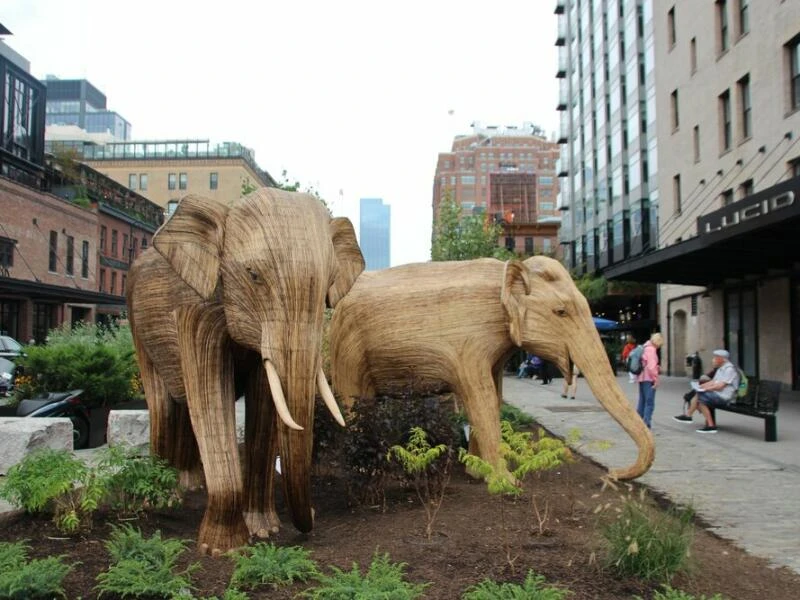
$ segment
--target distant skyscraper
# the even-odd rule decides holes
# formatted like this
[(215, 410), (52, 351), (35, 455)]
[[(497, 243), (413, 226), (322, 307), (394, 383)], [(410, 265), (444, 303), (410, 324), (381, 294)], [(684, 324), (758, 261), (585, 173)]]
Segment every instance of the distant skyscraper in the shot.
[(376, 270), (390, 267), (390, 205), (383, 205), (383, 200), (378, 198), (361, 198), (360, 203), (360, 242), (361, 250), (366, 262), (366, 270)]

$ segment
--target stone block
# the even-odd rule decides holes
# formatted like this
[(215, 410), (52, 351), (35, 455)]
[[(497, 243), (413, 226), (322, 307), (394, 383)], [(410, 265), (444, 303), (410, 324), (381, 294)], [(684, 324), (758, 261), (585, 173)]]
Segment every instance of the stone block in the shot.
[(112, 410), (108, 417), (107, 440), (108, 446), (125, 445), (135, 448), (143, 454), (147, 454), (149, 450), (149, 412), (145, 410)]
[(44, 448), (73, 451), (73, 427), (71, 421), (67, 418), (0, 417), (0, 474), (6, 474), (8, 469), (22, 460), (25, 456), (33, 451)]

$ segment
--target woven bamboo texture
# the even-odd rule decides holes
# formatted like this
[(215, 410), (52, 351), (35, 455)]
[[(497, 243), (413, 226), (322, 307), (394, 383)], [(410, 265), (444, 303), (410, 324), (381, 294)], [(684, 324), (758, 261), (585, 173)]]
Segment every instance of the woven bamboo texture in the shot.
[(562, 265), (557, 261), (544, 257), (535, 257), (522, 262), (515, 260), (506, 263), (493, 259), (415, 264), (362, 274), (334, 313), (331, 328), (331, 351), (334, 388), (346, 401), (388, 393), (400, 388), (427, 389), (443, 385), (460, 396), (472, 427), (471, 450), (500, 467), (499, 396), (503, 362), (518, 346), (555, 364), (563, 373), (571, 375), (573, 362), (581, 370), (598, 400), (632, 437), (640, 450), (635, 465), (611, 472), (618, 478), (638, 477), (649, 468), (654, 455), (652, 435), (629, 404), (612, 373), (587, 303)]
[[(227, 204), (192, 195), (182, 200), (173, 216), (157, 232), (152, 245), (132, 266), (128, 289), (129, 314), (151, 418), (151, 449), (182, 471), (182, 480), (197, 484), (204, 475), (210, 497), (198, 538), (199, 548), (214, 555), (247, 542), (248, 534), (264, 537), (279, 526), (274, 506), (272, 465), (278, 451), (283, 459), (285, 495), (295, 527), (307, 532), (313, 525), (310, 491), (311, 456), (314, 402), (321, 365), (320, 350), (324, 308), (343, 298), (365, 266), (349, 220), (331, 218), (326, 208), (312, 196), (266, 188)], [(246, 410), (244, 470), (240, 464), (236, 444), (234, 411), (235, 377), (246, 382)]]

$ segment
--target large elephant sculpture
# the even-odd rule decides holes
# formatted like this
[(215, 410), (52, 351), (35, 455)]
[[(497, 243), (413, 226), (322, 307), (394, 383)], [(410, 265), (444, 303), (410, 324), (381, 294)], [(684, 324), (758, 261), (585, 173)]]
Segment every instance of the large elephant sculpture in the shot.
[[(365, 267), (350, 220), (332, 217), (315, 197), (266, 187), (227, 204), (197, 196), (186, 196), (153, 238), (153, 245), (136, 260), (129, 274), (127, 296), (130, 321), (150, 415), (152, 452), (179, 468), (184, 483), (206, 483), (208, 503), (197, 539), (201, 552), (215, 555), (247, 543), (250, 533), (263, 537), (279, 526), (273, 498), (275, 453), (280, 453), (285, 496), (293, 524), (301, 531), (309, 531), (313, 526), (310, 486), (314, 404), (317, 389), (340, 424), (344, 424), (322, 369), (320, 350), (325, 306), (335, 307)], [(245, 442), (242, 471), (235, 432), (235, 386), (240, 382), (245, 394)]]
[(506, 263), (493, 259), (413, 264), (362, 274), (334, 313), (331, 328), (331, 357), (334, 389), (349, 403), (355, 398), (368, 398), (405, 386), (419, 387), (446, 386), (461, 398), (471, 426), (470, 449), (503, 471), (506, 467), (500, 455), (499, 398), (503, 365), (518, 346), (554, 363), (570, 382), (574, 363), (581, 370), (598, 401), (628, 433), (639, 447), (635, 464), (610, 472), (616, 479), (636, 478), (648, 470), (654, 458), (654, 437), (631, 406), (614, 377), (587, 302), (564, 267), (558, 261), (537, 255), (524, 261), (511, 260)]

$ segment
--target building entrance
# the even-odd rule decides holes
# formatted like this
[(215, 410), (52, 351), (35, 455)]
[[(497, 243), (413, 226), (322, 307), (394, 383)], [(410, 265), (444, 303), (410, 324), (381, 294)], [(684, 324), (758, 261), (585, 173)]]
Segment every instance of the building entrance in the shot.
[(725, 338), (727, 342), (727, 348), (731, 355), (731, 360), (749, 376), (759, 377), (758, 362), (758, 342), (757, 319), (756, 290), (752, 287), (728, 290), (725, 294)]

